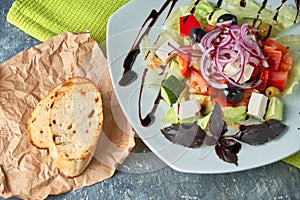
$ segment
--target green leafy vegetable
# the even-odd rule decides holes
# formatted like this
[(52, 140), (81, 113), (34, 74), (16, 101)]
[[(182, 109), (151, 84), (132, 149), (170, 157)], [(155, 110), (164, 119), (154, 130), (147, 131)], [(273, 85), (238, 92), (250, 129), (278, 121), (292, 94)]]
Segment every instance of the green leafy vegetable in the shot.
[[(263, 23), (267, 23), (271, 24), (273, 28), (274, 34), (275, 35), (289, 27), (292, 26), (296, 15), (296, 9), (286, 4), (284, 4), (281, 8), (276, 22), (273, 18), (275, 13), (275, 12), (271, 11), (270, 7), (267, 7), (261, 11), (261, 13), (258, 19), (262, 19)], [(240, 21), (243, 18), (252, 17), (252, 18), (257, 16), (257, 12), (260, 10), (261, 4), (256, 3), (252, 0), (246, 0), (246, 4), (245, 8), (240, 6), (240, 1), (225, 0), (225, 10), (232, 14), (236, 15)], [(277, 8), (273, 8), (274, 10)]]
[(224, 107), (223, 109), (224, 119), (226, 123), (230, 126), (234, 125), (235, 122), (240, 121), (244, 121), (246, 119), (247, 113), (247, 107), (245, 106), (240, 106), (236, 107)]

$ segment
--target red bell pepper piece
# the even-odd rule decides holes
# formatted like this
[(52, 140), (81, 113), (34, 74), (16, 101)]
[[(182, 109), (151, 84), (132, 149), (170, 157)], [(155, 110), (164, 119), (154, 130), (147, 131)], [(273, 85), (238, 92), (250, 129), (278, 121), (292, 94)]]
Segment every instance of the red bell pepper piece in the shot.
[(190, 30), (194, 28), (201, 28), (202, 26), (199, 22), (195, 17), (193, 14), (191, 14), (189, 15), (180, 17), (180, 34), (184, 36), (189, 36), (190, 34)]

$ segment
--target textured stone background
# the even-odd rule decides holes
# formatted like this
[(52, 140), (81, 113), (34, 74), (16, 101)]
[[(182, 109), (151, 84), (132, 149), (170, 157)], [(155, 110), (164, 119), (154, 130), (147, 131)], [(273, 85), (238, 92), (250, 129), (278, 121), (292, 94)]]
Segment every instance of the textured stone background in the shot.
[[(259, 168), (236, 173), (209, 175), (204, 175), (190, 174), (177, 172), (167, 166), (148, 150), (142, 142), (137, 137), (137, 144), (132, 153), (112, 178), (89, 187), (79, 190), (57, 196), (49, 196), (47, 200), (66, 199), (120, 199), (124, 200), (131, 199), (183, 199), (188, 200), (205, 199), (272, 199), (276, 200), (283, 199), (300, 199), (300, 170), (281, 161)], [(0, 63), (12, 57), (22, 50), (27, 49), (39, 43), (38, 41), (6, 22), (6, 15), (14, 0), (0, 0)]]

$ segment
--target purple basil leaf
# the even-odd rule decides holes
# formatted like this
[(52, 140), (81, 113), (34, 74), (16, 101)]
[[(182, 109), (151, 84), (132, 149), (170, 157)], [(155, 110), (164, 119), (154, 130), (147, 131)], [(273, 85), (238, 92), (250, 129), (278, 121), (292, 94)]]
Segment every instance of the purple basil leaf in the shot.
[(201, 146), (203, 142), (206, 135), (205, 131), (199, 126), (198, 126), (196, 122), (192, 123), (194, 124), (173, 124), (170, 126), (161, 129), (162, 134), (170, 141), (173, 143), (185, 146), (185, 147), (196, 148)]
[(217, 142), (217, 139), (214, 137), (209, 136), (207, 135), (204, 140), (203, 143), (206, 145), (211, 146), (215, 146)]
[(286, 126), (282, 123), (278, 121), (274, 120), (270, 120), (260, 124), (246, 125), (248, 126), (244, 125), (240, 127), (240, 131), (233, 137), (241, 141), (251, 145), (258, 145), (263, 144), (275, 138), (279, 135), (285, 130)]
[(213, 108), (212, 115), (210, 121), (209, 128), (210, 132), (217, 138), (218, 138), (223, 135), (227, 132), (227, 125), (223, 119), (222, 117), (222, 113), (220, 105), (217, 103), (215, 103), (214, 110)]
[(239, 152), (241, 148), (241, 144), (238, 142), (232, 139), (225, 139), (224, 137), (220, 137), (215, 147), (216, 154), (217, 154), (219, 158), (226, 162), (231, 163), (235, 163), (233, 164), (238, 165), (238, 159), (237, 155)]

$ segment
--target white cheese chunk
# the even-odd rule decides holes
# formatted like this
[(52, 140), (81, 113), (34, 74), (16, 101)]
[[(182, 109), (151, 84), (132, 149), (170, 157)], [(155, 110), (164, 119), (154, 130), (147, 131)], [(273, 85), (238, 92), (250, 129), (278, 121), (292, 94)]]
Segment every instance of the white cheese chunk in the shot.
[(181, 46), (171, 38), (170, 38), (162, 44), (156, 51), (156, 54), (161, 61), (165, 63), (169, 60), (167, 59), (172, 55), (170, 54), (174, 49), (168, 44), (172, 44), (175, 47), (177, 48)]
[(200, 101), (198, 99), (194, 99), (192, 100), (184, 101), (182, 102), (173, 104), (173, 107), (178, 118), (181, 119), (185, 119), (187, 118), (194, 117), (200, 114), (201, 107), (200, 105)]
[[(238, 71), (240, 67), (240, 63), (236, 62), (232, 63), (229, 63), (225, 65), (224, 70), (223, 70), (226, 75), (229, 76), (236, 82), (238, 81), (240, 74), (241, 73), (237, 73), (236, 75), (237, 69)], [(254, 67), (249, 64), (246, 64), (244, 70), (243, 75), (239, 81), (239, 82), (237, 83), (242, 84), (249, 80), (250, 79), (254, 69)]]
[(252, 92), (249, 102), (248, 107), (248, 114), (256, 118), (261, 119), (264, 117), (266, 110), (268, 99), (265, 95)]

